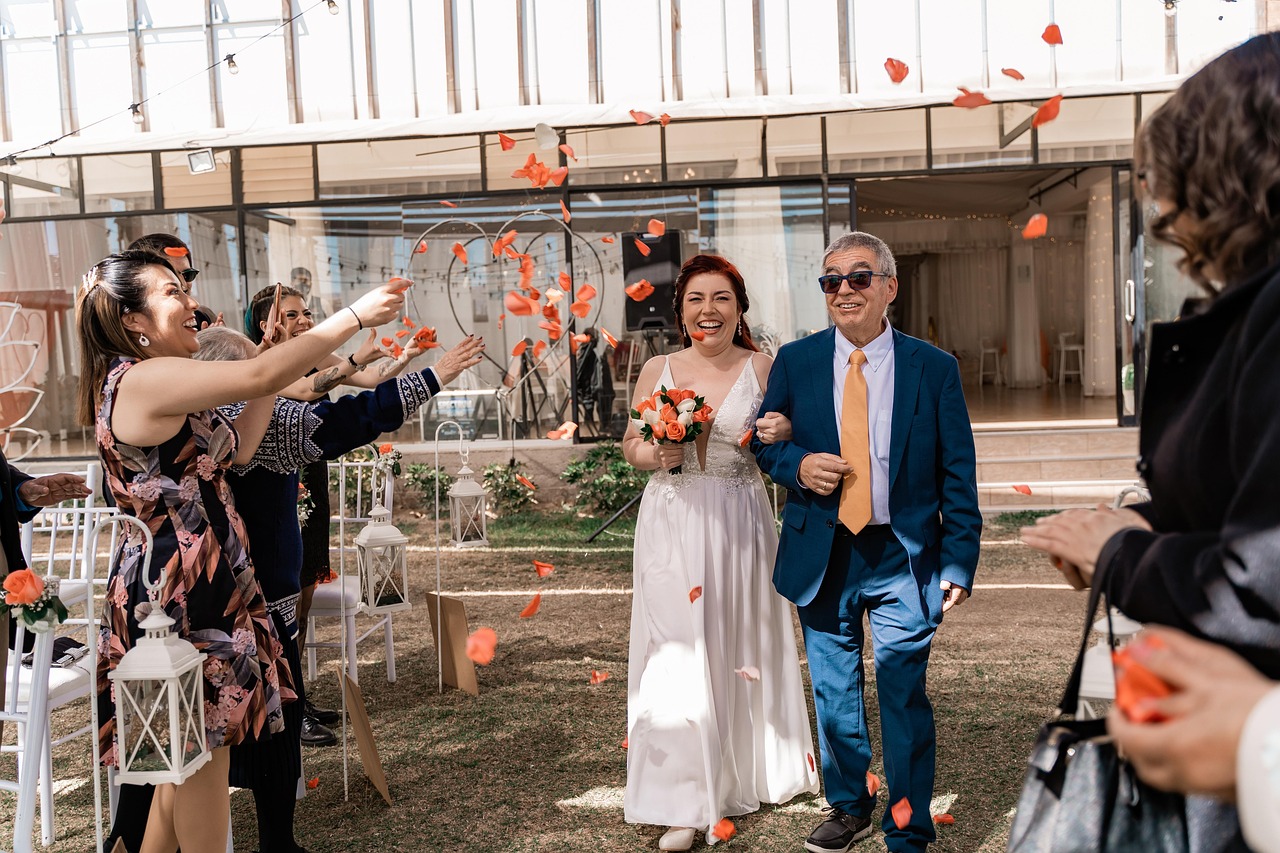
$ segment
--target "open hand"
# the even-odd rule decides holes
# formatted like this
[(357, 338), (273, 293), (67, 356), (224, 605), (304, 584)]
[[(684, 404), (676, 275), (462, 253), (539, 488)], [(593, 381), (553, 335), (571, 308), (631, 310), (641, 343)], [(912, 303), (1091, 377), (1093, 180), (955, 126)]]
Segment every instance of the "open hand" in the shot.
[(802, 485), (819, 495), (827, 495), (832, 494), (845, 475), (853, 470), (851, 465), (842, 457), (827, 453), (811, 453), (802, 459), (797, 477)]
[(391, 322), (397, 318), (405, 301), (402, 289), (402, 281), (377, 286), (361, 297), (350, 307), (364, 328), (368, 329)]
[(53, 506), (66, 500), (81, 499), (88, 497), (91, 493), (84, 478), (70, 473), (57, 473), (25, 481), (18, 489), (18, 495), (27, 505), (43, 507)]
[(436, 375), (442, 386), (448, 384), (458, 377), (463, 371), (479, 363), (483, 355), (485, 346), (483, 338), (478, 338), (473, 335), (469, 335), (457, 345), (444, 354), (433, 366)]
[(378, 340), (378, 331), (376, 327), (368, 329), (368, 335), (365, 340), (360, 343), (352, 357), (358, 366), (362, 368), (385, 357), (389, 357), (390, 353), (381, 347)]

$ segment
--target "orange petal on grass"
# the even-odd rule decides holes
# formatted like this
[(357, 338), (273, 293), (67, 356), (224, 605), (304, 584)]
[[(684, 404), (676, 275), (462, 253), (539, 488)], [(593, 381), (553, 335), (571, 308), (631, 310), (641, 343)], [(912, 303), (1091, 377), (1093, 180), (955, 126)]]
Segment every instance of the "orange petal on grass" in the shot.
[[(520, 484), (533, 491), (537, 490), (537, 485), (527, 478), (522, 475), (517, 475), (517, 480)], [(535, 353), (537, 349), (535, 345)]]
[(426, 240), (421, 240), (414, 250), (414, 254), (422, 254), (427, 252), (428, 245)]
[(590, 677), (590, 684), (595, 685), (599, 684), (610, 678), (610, 673), (607, 671), (602, 671), (592, 670)]
[(1030, 217), (1027, 224), (1022, 230), (1021, 234), (1024, 239), (1036, 239), (1045, 235), (1047, 230), (1048, 219), (1046, 215), (1042, 213), (1037, 213)]
[(450, 208), (456, 208), (458, 207), (457, 203), (450, 201), (442, 200), (438, 203), (441, 205)]
[(1063, 39), (1061, 31), (1059, 27), (1056, 23), (1051, 23), (1046, 28), (1042, 34), (1041, 38), (1048, 44), (1053, 45), (1059, 45), (1063, 44)]
[(953, 105), (963, 108), (970, 109), (976, 108), (990, 104), (991, 102), (985, 95), (980, 92), (972, 92), (964, 87), (958, 87), (962, 94), (953, 100)]
[(516, 140), (504, 133), (498, 131), (497, 135), (502, 150), (505, 151), (511, 150), (516, 144)]
[(650, 247), (645, 244), (642, 239), (636, 238), (634, 240), (635, 247), (642, 257), (647, 257), (650, 255), (651, 251)]
[(936, 825), (952, 825), (956, 822), (954, 816), (949, 813), (941, 813), (933, 816), (933, 823)]
[(481, 665), (489, 665), (495, 656), (497, 641), (496, 633), (492, 628), (482, 627), (473, 632), (467, 639), (466, 646), (466, 656), (475, 663)]
[(891, 81), (895, 84), (901, 83), (909, 74), (909, 68), (906, 63), (894, 58), (887, 58), (884, 63), (884, 67)]
[(1026, 485), (1018, 484), (1020, 485), (1012, 485), (1013, 490), (1021, 494), (1028, 496), (1032, 496), (1032, 491), (1030, 487)]
[(569, 311), (575, 316), (584, 319), (588, 316), (591, 307), (589, 303), (584, 301), (575, 301), (570, 306)]
[(465, 265), (468, 263), (468, 259), (466, 250), (461, 243), (455, 242), (452, 247), (453, 254)]
[(643, 301), (654, 293), (654, 286), (646, 279), (642, 279), (624, 288), (626, 295), (633, 300), (639, 302)]
[(868, 791), (868, 795), (874, 797), (881, 785), (881, 781), (878, 776), (873, 774), (868, 771), (866, 774), (866, 786)]
[(534, 345), (532, 352), (532, 356), (536, 359), (540, 359), (547, 346), (546, 341), (538, 340)]
[(754, 435), (754, 429), (749, 429), (739, 441), (739, 445), (744, 448), (749, 446), (750, 442)]
[(607, 244), (611, 244), (615, 243), (615, 239), (610, 236), (605, 236), (601, 238), (601, 242)]
[(696, 602), (702, 595), (703, 591), (703, 586), (695, 586), (690, 589), (688, 595), (690, 603)]
[(520, 613), (519, 618), (529, 618), (536, 615), (540, 607), (541, 599), (541, 593), (534, 594), (534, 596)]
[(728, 841), (737, 833), (736, 826), (729, 818), (723, 818), (716, 823), (709, 834), (714, 836), (719, 841)]
[(912, 815), (912, 808), (907, 798), (903, 797), (892, 806), (891, 813), (894, 822), (898, 829), (904, 829), (909, 825)]
[(306, 784), (308, 790), (312, 790), (317, 789), (319, 785), (319, 777), (317, 776), (308, 780)]
[(646, 227), (647, 232), (659, 237), (663, 236), (665, 234), (666, 230), (665, 222), (652, 217), (648, 222)]
[(559, 203), (562, 213), (562, 220), (566, 223), (571, 223), (572, 215), (562, 199)]
[(744, 680), (750, 682), (756, 682), (760, 680), (760, 672), (758, 668), (753, 666), (746, 666), (741, 668), (735, 669), (735, 674), (739, 675)]
[(595, 297), (598, 293), (596, 288), (589, 284), (584, 284), (577, 290), (576, 299), (582, 301), (588, 301)]
[(659, 117), (659, 119), (661, 126), (665, 127), (671, 122), (672, 118), (670, 115), (664, 112)]
[(545, 578), (554, 572), (554, 564), (537, 560), (533, 560), (532, 563), (539, 578)]
[(602, 327), (601, 327), (599, 331), (610, 347), (617, 348), (618, 344), (618, 341), (615, 336)]
[(512, 357), (518, 357), (525, 353), (528, 346), (528, 340), (520, 340), (513, 348), (511, 352)]
[(1052, 121), (1058, 117), (1063, 97), (1062, 95), (1056, 95), (1041, 105), (1032, 118), (1032, 127), (1039, 127)]
[(1015, 68), (1002, 68), (1001, 73), (1017, 81), (1021, 81), (1025, 79), (1024, 75)]
[(558, 147), (560, 151), (564, 153), (569, 158), (576, 162), (577, 160), (574, 150), (569, 144), (560, 144)]
[(629, 113), (637, 125), (644, 125), (654, 120), (653, 115), (646, 112), (635, 110), (630, 110)]

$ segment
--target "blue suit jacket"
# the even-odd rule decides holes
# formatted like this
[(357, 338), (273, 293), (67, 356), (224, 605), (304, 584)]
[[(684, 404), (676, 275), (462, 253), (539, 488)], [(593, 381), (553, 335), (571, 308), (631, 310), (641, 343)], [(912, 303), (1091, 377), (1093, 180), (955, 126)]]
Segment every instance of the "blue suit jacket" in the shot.
[[(895, 378), (891, 427), (889, 504), (892, 529), (908, 553), (913, 573), (922, 586), (944, 580), (972, 591), (982, 523), (978, 507), (974, 442), (955, 357), (929, 344), (894, 330)], [(793, 440), (766, 446), (753, 436), (751, 447), (763, 471), (788, 491), (773, 579), (777, 591), (800, 607), (809, 604), (817, 594), (828, 566), (838, 513), (839, 490), (828, 496), (817, 495), (798, 483), (799, 464), (805, 455), (818, 451), (839, 455), (839, 430), (834, 414), (834, 326), (822, 332), (782, 346), (775, 360), (760, 412), (778, 411), (791, 419)]]

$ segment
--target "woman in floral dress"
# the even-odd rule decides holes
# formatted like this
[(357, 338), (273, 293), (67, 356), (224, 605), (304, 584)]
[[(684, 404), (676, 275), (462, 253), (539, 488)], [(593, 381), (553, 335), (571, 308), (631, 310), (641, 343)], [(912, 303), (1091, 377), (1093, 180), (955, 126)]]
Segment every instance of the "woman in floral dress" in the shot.
[[(120, 510), (145, 522), (153, 533), (152, 578), (165, 571), (158, 603), (175, 622), (177, 631), (208, 655), (204, 667), (206, 739), (214, 758), (182, 785), (158, 785), (148, 818), (141, 853), (223, 853), (229, 814), (227, 747), (251, 738), (265, 738), (282, 727), (281, 702), (293, 700), (292, 677), (267, 613), (225, 474), (230, 464), (250, 461), (265, 431), (277, 391), (361, 329), (392, 320), (404, 301), (390, 286), (379, 287), (313, 330), (313, 334), (283, 343), (248, 363), (197, 363), (196, 304), (187, 285), (163, 258), (143, 252), (124, 252), (99, 261), (85, 277), (76, 312), (81, 359), (78, 413), (82, 423), (93, 424), (108, 486)], [(141, 536), (131, 531), (112, 565), (101, 641), (98, 677), (104, 762), (116, 764), (113, 696), (107, 676), (142, 633), (137, 624), (150, 607), (140, 571), (146, 546)], [(251, 400), (234, 423), (214, 411), (218, 405)]]

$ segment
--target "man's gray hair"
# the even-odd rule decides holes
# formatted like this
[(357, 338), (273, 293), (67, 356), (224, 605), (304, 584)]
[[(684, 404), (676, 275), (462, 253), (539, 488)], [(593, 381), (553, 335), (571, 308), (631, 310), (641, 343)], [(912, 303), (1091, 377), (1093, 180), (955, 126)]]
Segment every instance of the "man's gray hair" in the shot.
[(896, 261), (892, 252), (886, 243), (878, 237), (865, 232), (855, 231), (843, 235), (837, 238), (826, 248), (823, 258), (824, 267), (832, 255), (856, 249), (868, 249), (876, 254), (880, 268), (873, 271), (896, 277)]
[(210, 326), (197, 332), (198, 351), (192, 357), (205, 361), (232, 361), (245, 360), (255, 357), (256, 346), (246, 335), (225, 326)]

